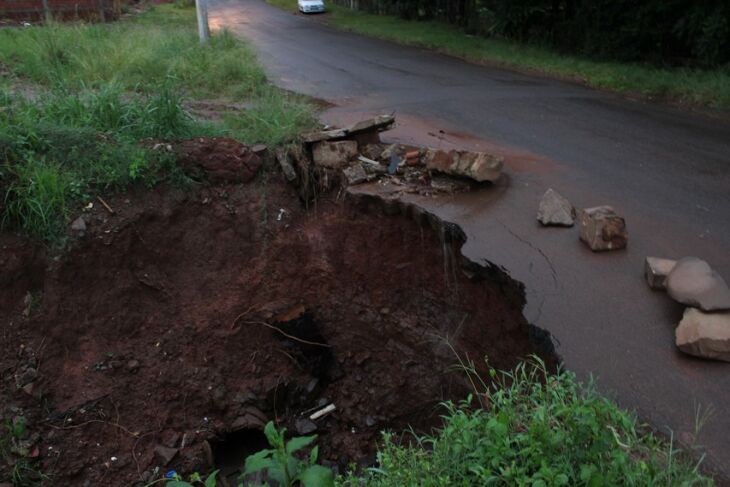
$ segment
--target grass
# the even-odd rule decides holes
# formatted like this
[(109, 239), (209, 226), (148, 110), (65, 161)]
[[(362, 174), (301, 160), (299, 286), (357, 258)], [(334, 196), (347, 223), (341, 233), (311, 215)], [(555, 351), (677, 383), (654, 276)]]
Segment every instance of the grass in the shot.
[[(62, 245), (71, 213), (85, 200), (98, 193), (120, 191), (135, 183), (152, 185), (170, 179), (180, 180), (181, 174), (170, 157), (154, 152), (139, 143), (141, 139), (177, 139), (198, 136), (228, 135), (249, 144), (264, 143), (275, 147), (315, 124), (314, 108), (302, 98), (282, 91), (270, 85), (250, 49), (225, 31), (216, 33), (205, 46), (197, 41), (194, 8), (175, 5), (162, 5), (149, 9), (132, 20), (109, 24), (53, 25), (18, 29), (0, 29), (0, 71), (8, 74), (0, 79), (0, 223), (3, 229), (19, 230), (51, 245)], [(184, 107), (187, 99), (212, 100), (222, 106), (245, 103), (250, 109), (228, 109), (220, 122), (196, 120)]]
[(26, 441), (28, 434), (24, 417), (18, 416), (5, 422), (0, 427), (0, 483), (8, 482), (14, 487), (37, 485), (47, 477), (40, 472), (37, 460), (32, 458)]
[[(330, 24), (340, 29), (410, 45), (428, 48), (474, 62), (492, 64), (568, 80), (578, 81), (591, 87), (641, 97), (701, 105), (723, 109), (730, 109), (730, 66), (714, 70), (700, 70), (685, 68), (664, 68), (635, 63), (604, 62), (571, 55), (564, 55), (548, 49), (497, 39), (491, 39), (467, 35), (456, 27), (439, 22), (406, 21), (393, 16), (383, 16), (354, 11), (329, 3), (328, 7)], [(287, 10), (296, 10), (296, 0), (266, 0), (271, 4)]]
[(403, 486), (442, 487), (483, 485), (540, 487), (565, 485), (604, 486), (624, 485), (631, 486), (680, 486), (713, 485), (713, 481), (698, 472), (699, 463), (690, 461), (690, 455), (680, 450), (669, 440), (659, 438), (637, 422), (636, 418), (596, 392), (592, 384), (584, 386), (570, 372), (547, 373), (544, 364), (538, 362), (520, 364), (513, 372), (499, 374), (492, 370), (496, 382), (490, 387), (471, 376), (482, 388), (476, 396), (484, 406), (477, 407), (469, 400), (459, 404), (445, 403), (444, 426), (432, 435), (401, 438), (391, 433), (384, 433), (377, 466), (361, 474), (351, 473), (339, 479), (339, 485), (346, 487), (399, 487)]

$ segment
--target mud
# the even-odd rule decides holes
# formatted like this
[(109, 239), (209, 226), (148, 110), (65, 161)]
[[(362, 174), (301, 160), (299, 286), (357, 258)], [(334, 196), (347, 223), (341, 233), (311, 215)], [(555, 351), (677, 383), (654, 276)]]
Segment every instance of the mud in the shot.
[(18, 237), (0, 236), (2, 269), (0, 368), (3, 383), (0, 406), (3, 418), (26, 416), (42, 469), (54, 485), (126, 485), (151, 480), (153, 473), (207, 471), (235, 447), (250, 452), (251, 446), (225, 443), (236, 435), (262, 441), (255, 432), (269, 419), (296, 432), (297, 420), (332, 402), (337, 411), (317, 421), (321, 456), (326, 464), (340, 469), (351, 462), (372, 463), (381, 429), (400, 430), (410, 425), (421, 432), (438, 424), (439, 400), (463, 398), (469, 391), (464, 374), (453, 367), (457, 360), (454, 350), (485, 368), (484, 356), (492, 367), (509, 368), (533, 352), (554, 363), (550, 341), (523, 318), (524, 289), (500, 268), (468, 261), (459, 253), (465, 239), (461, 230), (413, 207), (352, 194), (338, 200), (323, 198), (304, 210), (295, 191), (274, 175), (260, 175), (252, 183), (143, 190), (108, 199), (116, 214), (97, 207), (85, 214), (88, 229), (63, 256), (49, 257)]

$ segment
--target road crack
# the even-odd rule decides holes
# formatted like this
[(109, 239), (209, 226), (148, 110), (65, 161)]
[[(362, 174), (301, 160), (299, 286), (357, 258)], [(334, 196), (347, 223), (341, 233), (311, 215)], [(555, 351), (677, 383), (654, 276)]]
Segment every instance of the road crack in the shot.
[(547, 264), (550, 269), (552, 278), (554, 283), (557, 288), (558, 286), (558, 282), (556, 269), (550, 259), (540, 248), (535, 246), (531, 242), (517, 234), (513, 231), (503, 222), (498, 218), (496, 220), (508, 233), (521, 242), (528, 246), (532, 249), (540, 254)]

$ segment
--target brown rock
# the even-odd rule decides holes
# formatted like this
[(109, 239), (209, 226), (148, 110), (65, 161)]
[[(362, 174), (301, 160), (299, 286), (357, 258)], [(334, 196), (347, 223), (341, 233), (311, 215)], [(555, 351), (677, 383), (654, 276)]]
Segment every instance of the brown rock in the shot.
[(611, 206), (600, 206), (598, 207), (584, 209), (581, 214), (580, 223), (580, 240), (587, 244), (594, 251), (601, 251), (621, 249), (627, 247), (628, 235), (624, 219), (616, 214)]
[(726, 361), (730, 362), (730, 313), (706, 313), (694, 308), (687, 308), (680, 323), (675, 332), (676, 344), (681, 351), (688, 354), (700, 357)]
[(662, 290), (666, 289), (665, 280), (668, 275), (676, 265), (677, 261), (668, 259), (653, 257), (647, 257), (645, 263), (645, 276), (650, 288), (658, 290)]
[(427, 169), (452, 175), (470, 178), (480, 182), (487, 181), (494, 182), (498, 180), (501, 175), (503, 164), (503, 159), (486, 153), (479, 152), (457, 151), (453, 150), (449, 152), (430, 149), (426, 153), (425, 157)]
[(666, 279), (666, 286), (668, 294), (678, 302), (691, 306), (698, 307), (705, 311), (714, 311), (730, 309), (730, 289), (722, 277), (711, 268), (708, 263), (695, 257), (686, 257), (678, 261)]
[(339, 141), (335, 142), (318, 142), (313, 147), (313, 161), (315, 165), (322, 167), (333, 169), (341, 169), (345, 167), (350, 160), (354, 159), (357, 155), (357, 143), (353, 141)]

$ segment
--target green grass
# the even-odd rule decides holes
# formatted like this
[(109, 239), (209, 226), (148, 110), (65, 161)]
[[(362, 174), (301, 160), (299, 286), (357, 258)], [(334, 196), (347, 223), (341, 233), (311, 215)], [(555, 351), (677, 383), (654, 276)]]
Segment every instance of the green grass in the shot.
[(478, 396), (484, 407), (475, 407), (470, 400), (461, 404), (445, 403), (444, 426), (433, 435), (400, 437), (386, 432), (378, 456), (378, 465), (362, 474), (351, 473), (338, 480), (341, 486), (398, 487), (404, 486), (445, 487), (486, 485), (505, 486), (665, 486), (713, 485), (713, 481), (697, 472), (699, 465), (670, 441), (656, 437), (645, 427), (638, 424), (636, 418), (597, 393), (592, 384), (583, 387), (570, 372), (547, 373), (543, 364), (521, 364), (511, 373), (495, 374), (495, 384), (489, 387), (482, 385)]
[[(285, 142), (316, 123), (313, 108), (305, 99), (282, 91), (269, 84), (250, 49), (224, 30), (215, 34), (207, 45), (201, 45), (196, 37), (194, 8), (166, 4), (150, 9), (130, 21), (99, 25), (79, 24), (0, 30), (0, 70), (10, 73), (0, 81), (0, 224), (3, 229), (18, 229), (38, 239), (54, 245), (62, 245), (71, 214), (94, 194), (120, 191), (135, 183), (152, 185), (164, 180), (182, 179), (171, 157), (152, 151), (139, 143), (141, 139), (177, 139), (198, 136), (228, 135), (249, 144), (262, 143), (274, 146)], [(222, 106), (245, 103), (248, 109), (229, 109), (218, 122), (196, 120), (185, 109), (185, 99), (212, 100)]]
[(39, 469), (38, 460), (30, 457), (29, 445), (25, 441), (28, 435), (24, 416), (18, 416), (12, 419), (5, 420), (0, 423), (0, 482), (8, 482), (14, 487), (21, 487), (39, 485), (44, 480), (49, 480)]
[[(564, 55), (548, 49), (496, 39), (489, 39), (468, 35), (456, 27), (438, 22), (407, 21), (391, 16), (382, 16), (353, 11), (328, 3), (330, 24), (338, 28), (409, 45), (424, 47), (479, 63), (486, 63), (580, 82), (594, 88), (603, 89), (640, 97), (695, 104), (730, 110), (730, 66), (714, 70), (698, 70), (683, 68), (661, 68), (643, 64), (596, 61), (576, 56)], [(296, 0), (267, 0), (270, 4), (289, 10), (296, 10)]]

